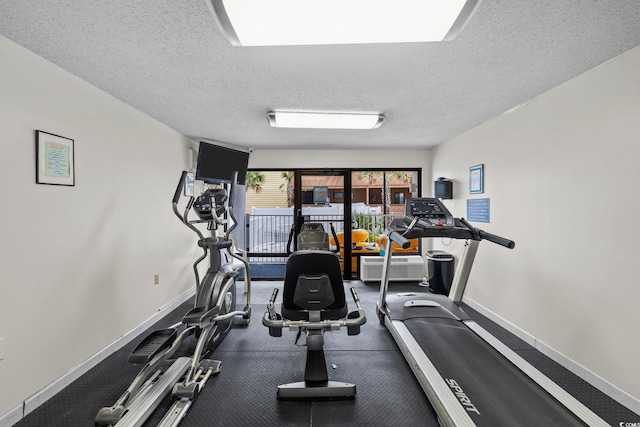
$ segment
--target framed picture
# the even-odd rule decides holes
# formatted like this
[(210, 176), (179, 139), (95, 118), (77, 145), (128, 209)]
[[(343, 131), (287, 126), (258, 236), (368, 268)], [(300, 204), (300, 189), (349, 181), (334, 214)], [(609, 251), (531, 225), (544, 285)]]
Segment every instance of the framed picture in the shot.
[(484, 174), (483, 173), (483, 164), (479, 165), (473, 166), (469, 168), (469, 192), (472, 194), (476, 194), (483, 193), (484, 188), (483, 187)]
[(36, 183), (43, 184), (71, 186), (75, 186), (74, 157), (74, 140), (38, 130), (36, 130)]

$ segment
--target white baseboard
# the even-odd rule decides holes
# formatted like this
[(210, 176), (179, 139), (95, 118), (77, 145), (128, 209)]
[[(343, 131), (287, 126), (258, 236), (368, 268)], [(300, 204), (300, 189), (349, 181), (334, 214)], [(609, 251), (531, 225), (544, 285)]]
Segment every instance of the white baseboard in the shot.
[(23, 418), (23, 404), (21, 404), (2, 415), (0, 415), (0, 427), (11, 427)]
[(463, 302), (484, 316), (490, 319), (542, 353), (600, 391), (636, 413), (640, 414), (640, 400), (614, 385), (608, 381), (592, 372), (556, 350), (511, 323), (505, 319), (492, 312), (476, 302), (466, 297), (463, 297)]
[(511, 333), (524, 341), (533, 347), (536, 347), (536, 338), (516, 326), (505, 319), (488, 310), (483, 306), (465, 296), (462, 300), (463, 302), (478, 312), (496, 323)]
[(157, 312), (145, 321), (96, 353), (37, 392), (25, 400), (22, 405), (19, 405), (5, 414), (0, 415), (0, 427), (9, 427), (16, 423), (45, 402), (106, 358), (130, 342), (169, 313), (194, 295), (195, 290), (191, 289), (163, 307), (159, 308)]

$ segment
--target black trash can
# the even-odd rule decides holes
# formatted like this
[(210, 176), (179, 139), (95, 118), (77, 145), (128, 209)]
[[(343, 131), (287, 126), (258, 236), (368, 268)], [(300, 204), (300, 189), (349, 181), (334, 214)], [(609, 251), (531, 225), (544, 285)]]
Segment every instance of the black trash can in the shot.
[(441, 250), (429, 250), (427, 254), (428, 281), (430, 292), (438, 294), (449, 295), (454, 275), (454, 260), (453, 255)]

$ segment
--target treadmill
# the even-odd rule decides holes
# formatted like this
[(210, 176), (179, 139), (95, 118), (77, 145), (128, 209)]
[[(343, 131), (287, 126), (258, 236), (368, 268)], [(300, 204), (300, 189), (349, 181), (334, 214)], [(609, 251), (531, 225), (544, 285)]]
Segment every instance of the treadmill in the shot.
[[(377, 313), (380, 320), (390, 331), (436, 412), (441, 426), (610, 426), (606, 422), (542, 373), (472, 320), (459, 306), (480, 240), (487, 240), (511, 249), (516, 245), (513, 241), (477, 229), (462, 218), (454, 218), (438, 198), (412, 198), (405, 203), (405, 217), (394, 219), (385, 232), (387, 237)], [(459, 263), (449, 296), (420, 292), (407, 292), (388, 295), (389, 273), (393, 253), (391, 249), (392, 241), (405, 248), (413, 238), (442, 238), (461, 239), (466, 241), (464, 253)]]

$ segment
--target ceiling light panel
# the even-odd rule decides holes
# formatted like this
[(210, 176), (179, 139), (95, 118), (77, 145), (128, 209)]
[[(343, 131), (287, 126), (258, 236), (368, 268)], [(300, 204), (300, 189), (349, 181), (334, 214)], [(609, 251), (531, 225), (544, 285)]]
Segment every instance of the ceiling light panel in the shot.
[(385, 119), (383, 115), (375, 113), (370, 114), (350, 113), (301, 112), (273, 111), (267, 114), (268, 121), (272, 127), (285, 128), (327, 129), (375, 129), (379, 127)]
[(345, 44), (409, 42), (423, 42), (451, 40), (460, 32), (478, 7), (480, 0), (205, 0), (224, 34), (234, 46), (246, 46)]

